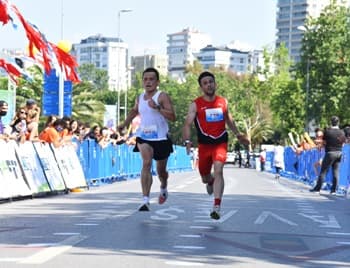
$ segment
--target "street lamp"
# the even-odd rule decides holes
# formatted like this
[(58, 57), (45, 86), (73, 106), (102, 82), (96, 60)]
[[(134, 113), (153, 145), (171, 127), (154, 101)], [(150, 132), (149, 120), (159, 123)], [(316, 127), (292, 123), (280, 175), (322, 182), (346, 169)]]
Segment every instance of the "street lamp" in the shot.
[[(305, 130), (308, 134), (309, 132), (309, 113), (308, 115), (309, 110), (308, 105), (309, 107), (309, 99), (310, 81), (310, 57), (311, 56), (307, 55), (307, 59), (306, 74), (306, 105), (305, 110), (306, 114), (305, 119)], [(303, 25), (301, 25), (296, 28), (304, 33), (308, 31), (308, 28)]]
[[(121, 51), (120, 42), (121, 44), (120, 35), (120, 28), (121, 22), (120, 24), (121, 14), (123, 13), (132, 12), (132, 10), (130, 9), (123, 9), (118, 11), (118, 33), (117, 40), (118, 44), (117, 57), (117, 95), (117, 125), (119, 125), (120, 121), (120, 49)], [(124, 109), (126, 110), (126, 100)]]

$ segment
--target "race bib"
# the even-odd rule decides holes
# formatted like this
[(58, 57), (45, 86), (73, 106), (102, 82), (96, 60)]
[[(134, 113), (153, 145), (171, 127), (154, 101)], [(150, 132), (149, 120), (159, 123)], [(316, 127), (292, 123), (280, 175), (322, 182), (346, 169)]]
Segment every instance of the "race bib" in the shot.
[(205, 110), (206, 116), (206, 121), (209, 122), (216, 122), (221, 121), (225, 118), (224, 117), (223, 113), (222, 108), (210, 108), (212, 109), (207, 109)]
[(155, 125), (150, 125), (152, 126), (143, 127), (141, 130), (141, 138), (144, 139), (154, 139), (158, 138), (157, 126)]

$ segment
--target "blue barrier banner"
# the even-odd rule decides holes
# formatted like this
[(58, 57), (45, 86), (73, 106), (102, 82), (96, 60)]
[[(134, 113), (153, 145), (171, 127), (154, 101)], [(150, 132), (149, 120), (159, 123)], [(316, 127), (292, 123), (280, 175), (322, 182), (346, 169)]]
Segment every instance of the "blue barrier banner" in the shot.
[[(311, 185), (315, 183), (319, 174), (320, 170), (320, 161), (324, 156), (325, 152), (316, 148), (310, 149), (312, 150), (302, 151), (299, 155), (290, 147), (286, 147), (284, 155), (285, 166), (285, 170), (283, 171), (282, 175), (286, 177), (298, 180), (303, 181)], [(346, 191), (350, 184), (350, 144), (345, 144), (343, 147), (342, 156), (342, 160), (340, 166), (338, 188), (342, 191)], [(332, 168), (330, 168), (327, 173), (325, 180), (328, 189), (332, 182)]]
[[(109, 144), (107, 147), (103, 148), (93, 140), (85, 140), (82, 142), (77, 142), (77, 154), (83, 168), (84, 173), (89, 185), (93, 186), (97, 186), (104, 183), (110, 183), (116, 180), (139, 177), (142, 169), (142, 160), (139, 152), (133, 152), (134, 145), (129, 145), (125, 144), (117, 145)], [(192, 169), (190, 156), (186, 154), (186, 148), (182, 146), (174, 146), (174, 153), (171, 154), (169, 158), (167, 167), (169, 171), (179, 171), (190, 170)], [(154, 160), (152, 166), (152, 174), (156, 176), (156, 163)]]

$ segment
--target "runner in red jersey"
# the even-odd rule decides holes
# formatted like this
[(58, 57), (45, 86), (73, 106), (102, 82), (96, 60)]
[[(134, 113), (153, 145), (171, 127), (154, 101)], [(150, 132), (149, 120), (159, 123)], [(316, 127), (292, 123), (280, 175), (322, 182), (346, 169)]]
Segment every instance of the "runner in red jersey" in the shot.
[[(231, 115), (228, 110), (228, 106), (227, 99), (216, 95), (217, 85), (215, 81), (215, 77), (212, 73), (205, 71), (199, 75), (198, 82), (203, 94), (191, 103), (185, 122), (183, 129), (183, 136), (184, 142), (187, 148), (187, 152), (189, 155), (192, 143), (189, 138), (192, 124), (194, 121), (197, 132), (198, 143), (199, 171), (202, 178), (202, 182), (206, 185), (207, 191), (209, 195), (214, 194), (214, 204), (213, 209), (210, 214), (211, 218), (218, 220), (220, 216), (221, 200), (223, 195), (224, 187), (223, 169), (226, 159), (228, 135), (226, 129), (226, 125), (231, 129), (241, 143), (246, 144), (250, 144), (245, 135), (240, 134)], [(211, 174), (212, 165), (215, 173)]]

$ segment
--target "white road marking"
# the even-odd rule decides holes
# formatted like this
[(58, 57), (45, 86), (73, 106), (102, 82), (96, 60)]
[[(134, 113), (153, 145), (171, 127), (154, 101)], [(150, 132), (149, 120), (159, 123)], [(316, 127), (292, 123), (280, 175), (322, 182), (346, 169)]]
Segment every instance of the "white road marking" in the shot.
[(28, 257), (24, 258), (17, 263), (24, 264), (42, 264), (59, 255), (66, 251), (70, 250), (74, 245), (82, 241), (87, 238), (87, 236), (83, 236), (77, 235), (78, 236), (73, 236), (66, 239), (62, 241), (56, 245), (48, 248), (46, 248)]
[(173, 220), (177, 218), (178, 218), (178, 216), (173, 214), (171, 214), (171, 212), (180, 213), (184, 213), (185, 211), (181, 209), (174, 207), (168, 207), (170, 208), (162, 209), (156, 211), (154, 212), (158, 215), (152, 216), (151, 215), (151, 219), (156, 220)]
[(17, 262), (23, 259), (24, 258), (0, 258), (0, 262)]
[(338, 244), (343, 245), (350, 245), (350, 242), (348, 241), (344, 242), (337, 242)]
[(350, 236), (350, 233), (346, 233), (334, 232), (327, 232), (327, 234), (334, 235), (346, 236)]
[(206, 248), (207, 247), (197, 246), (184, 246), (181, 245), (177, 246), (173, 246), (174, 248), (179, 249), (189, 249), (202, 250)]
[(300, 211), (303, 213), (316, 214), (320, 213), (319, 212), (313, 209), (301, 209)]
[(205, 265), (202, 263), (192, 262), (176, 261), (175, 261), (169, 261), (165, 262), (167, 265), (180, 266), (187, 266), (191, 267), (196, 266), (201, 266)]
[(74, 225), (78, 226), (97, 226), (100, 224), (94, 223), (79, 223)]
[(191, 229), (213, 229), (213, 227), (209, 226), (190, 226)]
[[(335, 228), (340, 229), (341, 227), (337, 221), (334, 215), (328, 215), (328, 220), (326, 219), (327, 220), (316, 219), (321, 217), (318, 216), (302, 214), (304, 213), (297, 213), (300, 215), (306, 218), (310, 219), (315, 222), (322, 224), (318, 227), (325, 228)], [(324, 218), (323, 216), (322, 218)]]
[(270, 216), (282, 222), (292, 226), (297, 226), (297, 224), (278, 215), (269, 211), (263, 211), (255, 221), (254, 224), (263, 224), (268, 217)]
[(80, 235), (80, 233), (68, 232), (64, 232), (60, 233), (53, 233), (53, 235), (58, 236), (67, 236)]
[(203, 236), (199, 235), (188, 235), (182, 234), (184, 235), (179, 235), (180, 237), (189, 238), (200, 238)]
[(298, 205), (298, 208), (301, 209), (314, 209), (313, 206), (309, 205)]
[(25, 247), (49, 247), (58, 245), (58, 243), (29, 243), (31, 244), (26, 244)]
[(90, 221), (100, 220), (104, 220), (107, 218), (105, 217), (89, 217), (91, 218), (88, 217), (86, 218), (84, 219), (88, 221), (92, 220)]

